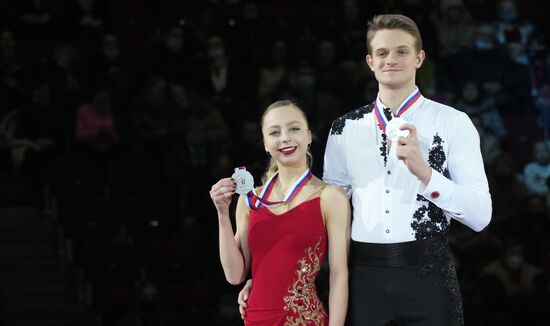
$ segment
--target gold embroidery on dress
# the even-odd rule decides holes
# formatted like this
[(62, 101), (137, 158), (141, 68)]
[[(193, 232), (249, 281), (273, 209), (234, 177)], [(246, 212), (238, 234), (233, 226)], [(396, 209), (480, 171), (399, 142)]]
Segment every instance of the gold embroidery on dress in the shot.
[(322, 303), (317, 295), (314, 282), (315, 278), (321, 267), (322, 256), (323, 254), (320, 249), (321, 238), (314, 247), (309, 247), (305, 250), (306, 256), (298, 261), (299, 268), (296, 270), (297, 278), (293, 284), (288, 289), (289, 295), (283, 298), (286, 305), (283, 309), (292, 311), (297, 317), (287, 316), (284, 326), (314, 325), (319, 326), (323, 325), (325, 315), (325, 311)]

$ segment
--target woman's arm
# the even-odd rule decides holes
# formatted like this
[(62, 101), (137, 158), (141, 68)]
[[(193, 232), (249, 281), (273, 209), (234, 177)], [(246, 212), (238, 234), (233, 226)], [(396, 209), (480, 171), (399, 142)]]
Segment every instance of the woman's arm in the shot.
[(347, 259), (349, 250), (351, 221), (349, 200), (345, 192), (337, 186), (328, 186), (323, 192), (321, 196), (321, 203), (328, 236), (328, 252), (330, 272), (329, 287), (330, 285), (329, 300), (329, 326), (344, 325), (346, 317), (348, 301), (348, 268)]
[(242, 283), (246, 278), (250, 264), (250, 254), (248, 246), (248, 222), (249, 216), (247, 208), (242, 197), (238, 200), (236, 212), (236, 231), (234, 235), (229, 213), (229, 205), (231, 201), (231, 197), (234, 193), (235, 187), (232, 178), (226, 178), (221, 180), (212, 187), (210, 194), (218, 213), (219, 231), (219, 243), (220, 259), (227, 281), (234, 285)]

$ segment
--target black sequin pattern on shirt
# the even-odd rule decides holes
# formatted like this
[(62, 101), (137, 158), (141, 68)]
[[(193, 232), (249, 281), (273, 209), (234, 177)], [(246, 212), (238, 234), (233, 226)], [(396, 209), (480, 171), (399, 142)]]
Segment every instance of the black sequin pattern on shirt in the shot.
[(423, 261), (417, 269), (416, 275), (420, 277), (424, 277), (435, 272), (439, 272), (442, 276), (450, 298), (453, 318), (454, 319), (452, 325), (464, 325), (462, 300), (453, 257), (450, 252), (446, 237), (444, 238), (437, 238), (430, 242), (429, 246), (425, 252)]
[(386, 167), (387, 161), (387, 137), (385, 133), (382, 133), (381, 138), (382, 136), (381, 146), (379, 147), (381, 156), (383, 157), (384, 161), (384, 167)]
[[(382, 136), (381, 134), (382, 139), (380, 149), (381, 156), (383, 157), (384, 163), (384, 167), (386, 167), (388, 158), (387, 155), (387, 145), (388, 143), (387, 136), (380, 125), (379, 126), (379, 127), (382, 132)], [(388, 122), (392, 119), (392, 113), (390, 109), (388, 108), (384, 108), (383, 111), (384, 116), (385, 116)]]
[[(434, 236), (447, 233), (449, 229), (449, 224), (444, 214), (443, 210), (430, 201), (420, 195), (417, 195), (417, 201), (421, 202), (421, 206), (413, 213), (413, 220), (411, 224), (412, 229), (415, 231), (415, 237), (417, 240), (430, 238)], [(432, 146), (429, 151), (428, 160), (429, 165), (436, 171), (441, 173), (446, 177), (450, 179), (450, 175), (447, 167), (444, 168), (446, 157), (443, 147), (443, 140), (437, 133), (433, 139)]]
[(340, 117), (334, 120), (331, 127), (330, 135), (341, 135), (345, 127), (347, 120), (361, 120), (364, 116), (372, 111), (374, 107), (374, 104), (370, 104), (351, 111)]

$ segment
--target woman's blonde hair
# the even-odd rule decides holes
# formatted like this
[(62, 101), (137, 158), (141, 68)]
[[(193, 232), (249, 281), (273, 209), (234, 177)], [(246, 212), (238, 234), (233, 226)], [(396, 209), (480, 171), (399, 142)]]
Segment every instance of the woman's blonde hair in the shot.
[[(303, 117), (309, 130), (309, 124), (305, 112), (294, 102), (290, 100), (279, 100), (269, 105), (264, 111), (261, 118), (261, 127), (263, 131), (264, 120), (265, 116), (272, 110), (278, 108), (288, 106), (292, 107), (299, 111)], [(270, 158), (268, 166), (264, 175), (262, 178), (262, 184), (268, 181), (278, 170), (277, 162), (272, 158)], [(306, 155), (306, 161), (309, 168), (311, 168), (313, 162), (313, 158), (310, 151), (309, 146)]]

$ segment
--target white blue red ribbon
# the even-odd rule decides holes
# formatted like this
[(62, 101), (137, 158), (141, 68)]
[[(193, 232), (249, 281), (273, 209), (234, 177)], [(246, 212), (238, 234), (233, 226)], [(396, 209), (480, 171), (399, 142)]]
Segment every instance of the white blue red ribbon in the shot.
[(280, 204), (288, 202), (295, 198), (300, 191), (303, 187), (312, 177), (311, 170), (307, 169), (300, 178), (297, 179), (288, 192), (282, 201), (278, 201), (272, 202), (268, 200), (271, 193), (278, 177), (278, 172), (275, 173), (266, 183), (263, 189), (258, 196), (253, 189), (248, 193), (246, 203), (249, 209), (256, 210), (260, 208), (262, 204), (268, 206)]
[[(419, 89), (417, 87), (416, 90), (406, 98), (398, 109), (395, 114), (391, 114), (395, 117), (399, 117), (403, 115), (407, 110), (413, 106), (413, 104), (417, 102), (422, 96)], [(374, 112), (380, 128), (385, 134), (386, 130), (386, 127), (389, 121), (386, 117), (382, 111), (382, 105), (378, 96), (374, 104)]]

